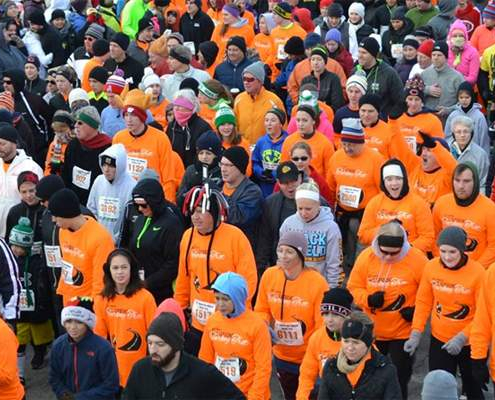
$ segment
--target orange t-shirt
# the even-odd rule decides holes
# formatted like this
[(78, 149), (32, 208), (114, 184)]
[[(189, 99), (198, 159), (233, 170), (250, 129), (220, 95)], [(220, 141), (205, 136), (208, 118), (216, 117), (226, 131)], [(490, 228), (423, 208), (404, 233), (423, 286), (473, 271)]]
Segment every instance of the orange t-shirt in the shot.
[(253, 43), (255, 34), (252, 26), (247, 23), (238, 27), (230, 26), (222, 37), (221, 32), (223, 25), (222, 23), (216, 26), (212, 34), (211, 41), (213, 41), (218, 45), (219, 49), (218, 55), (216, 61), (217, 65), (222, 62), (226, 55), (226, 46), (229, 39), (234, 36), (240, 36), (244, 38), (246, 43), (246, 48), (251, 48)]
[(358, 365), (355, 370), (347, 374), (346, 376), (353, 388), (356, 386), (362, 373), (364, 370), (367, 361), (371, 359), (371, 352), (369, 351), (366, 355), (361, 361)]

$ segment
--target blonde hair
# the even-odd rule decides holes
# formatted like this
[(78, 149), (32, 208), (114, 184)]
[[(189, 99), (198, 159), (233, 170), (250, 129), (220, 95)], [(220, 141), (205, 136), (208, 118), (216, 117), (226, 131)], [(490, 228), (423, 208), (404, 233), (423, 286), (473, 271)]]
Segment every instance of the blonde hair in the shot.
[(311, 148), (308, 143), (307, 143), (303, 141), (299, 141), (294, 144), (290, 150), (291, 157), (294, 151), (294, 150), (300, 149), (303, 150), (307, 153), (310, 158), (312, 158), (312, 152)]

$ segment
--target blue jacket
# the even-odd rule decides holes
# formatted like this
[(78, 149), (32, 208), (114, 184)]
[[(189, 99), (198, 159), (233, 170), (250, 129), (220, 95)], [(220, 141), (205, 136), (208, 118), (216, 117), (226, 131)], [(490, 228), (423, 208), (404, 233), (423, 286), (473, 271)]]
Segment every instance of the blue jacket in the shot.
[(76, 400), (114, 400), (119, 390), (119, 379), (117, 363), (114, 351), (111, 345), (108, 341), (88, 330), (87, 335), (78, 343), (73, 342), (67, 334), (58, 337), (52, 347), (50, 361), (49, 382), (52, 389), (59, 399), (66, 392), (74, 394)]
[(245, 90), (244, 89), (242, 78), (242, 74), (245, 68), (253, 62), (247, 58), (245, 58), (236, 66), (228, 59), (217, 66), (215, 70), (213, 78), (219, 81), (230, 89), (235, 88), (239, 89), (241, 92)]
[[(281, 149), (284, 142), (288, 135), (287, 131), (283, 131), (281, 136), (277, 142), (273, 142), (270, 138), (268, 134), (266, 134), (259, 138), (252, 153), (252, 166), (254, 178), (258, 181), (264, 197), (265, 198), (273, 192), (276, 178), (276, 170), (281, 158)], [(270, 179), (263, 175), (263, 170), (271, 170), (272, 174)]]

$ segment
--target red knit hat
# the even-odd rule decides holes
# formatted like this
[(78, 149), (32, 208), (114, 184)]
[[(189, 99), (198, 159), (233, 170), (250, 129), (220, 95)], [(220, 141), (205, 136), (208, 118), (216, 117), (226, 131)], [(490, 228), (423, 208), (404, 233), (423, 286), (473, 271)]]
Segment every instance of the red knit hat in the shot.
[(123, 77), (119, 76), (118, 74), (114, 74), (108, 78), (105, 84), (104, 89), (106, 92), (113, 93), (119, 95), (122, 93), (126, 85), (126, 82)]
[(5, 91), (0, 93), (0, 108), (4, 108), (8, 110), (9, 112), (13, 112), (14, 110), (14, 101), (11, 92)]
[(430, 58), (431, 58), (432, 50), (434, 45), (434, 41), (431, 39), (427, 39), (420, 45), (417, 51)]
[(320, 3), (320, 9), (325, 7), (329, 7), (333, 2), (333, 0), (321, 0)]

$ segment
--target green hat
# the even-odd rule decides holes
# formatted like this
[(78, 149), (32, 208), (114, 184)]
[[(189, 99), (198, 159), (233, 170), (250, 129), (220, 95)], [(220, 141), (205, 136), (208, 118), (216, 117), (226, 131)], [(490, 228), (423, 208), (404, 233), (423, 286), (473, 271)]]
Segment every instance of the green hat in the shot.
[(31, 226), (30, 220), (26, 217), (20, 217), (17, 224), (12, 229), (9, 236), (9, 244), (25, 248), (31, 248), (34, 238), (34, 232)]
[(215, 120), (214, 121), (215, 125), (217, 128), (222, 125), (225, 124), (229, 123), (235, 125), (236, 125), (236, 117), (234, 112), (231, 107), (225, 106), (219, 108), (215, 116)]

